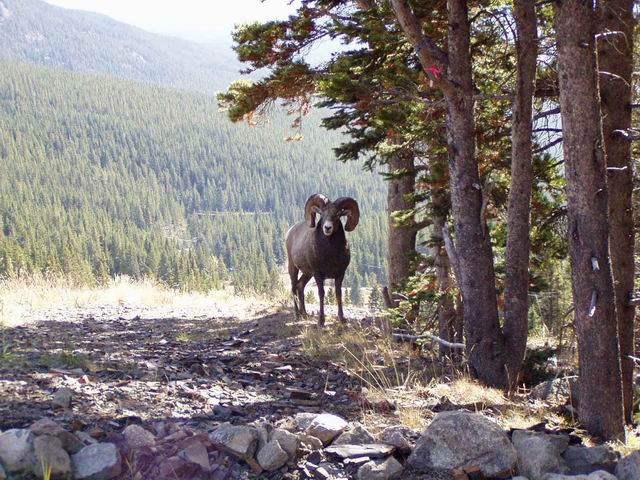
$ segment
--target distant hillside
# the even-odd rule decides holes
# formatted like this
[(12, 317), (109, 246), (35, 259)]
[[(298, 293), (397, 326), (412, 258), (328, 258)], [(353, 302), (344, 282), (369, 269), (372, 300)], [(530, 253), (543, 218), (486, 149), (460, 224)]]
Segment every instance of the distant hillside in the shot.
[(347, 282), (383, 279), (386, 235), (385, 212), (385, 184), (376, 174), (361, 171), (361, 165), (336, 163), (330, 148), (339, 142), (339, 135), (317, 128), (318, 119), (311, 118), (305, 125), (303, 142), (288, 142), (290, 119), (280, 118), (267, 128), (232, 125), (209, 96), (102, 76), (75, 73), (11, 61), (0, 61), (0, 266), (0, 275), (17, 271), (60, 271), (86, 282), (120, 274), (156, 276), (173, 285), (208, 287), (228, 278), (240, 287), (268, 290), (285, 258), (283, 240), (287, 227), (302, 219), (302, 209), (308, 194), (318, 191), (330, 196), (353, 195), (361, 202), (362, 224), (350, 235), (354, 259)]
[(65, 9), (37, 0), (0, 0), (0, 58), (20, 60), (77, 71), (104, 73), (140, 81), (150, 82), (209, 93), (222, 89), (232, 80), (238, 77), (238, 63), (229, 51), (150, 33), (116, 21), (100, 14)]

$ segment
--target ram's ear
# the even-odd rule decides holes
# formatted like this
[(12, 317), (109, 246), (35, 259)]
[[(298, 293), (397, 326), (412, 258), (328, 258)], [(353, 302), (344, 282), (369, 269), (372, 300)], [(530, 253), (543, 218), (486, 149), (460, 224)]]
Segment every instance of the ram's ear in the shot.
[(341, 197), (334, 202), (339, 211), (341, 216), (347, 215), (347, 221), (345, 225), (345, 231), (353, 231), (359, 223), (360, 214), (359, 207), (357, 201), (350, 197)]
[(304, 212), (305, 216), (305, 220), (307, 224), (310, 228), (315, 228), (316, 224), (316, 213), (320, 213), (322, 209), (329, 201), (324, 195), (318, 194), (314, 194), (308, 198), (307, 203), (306, 201)]

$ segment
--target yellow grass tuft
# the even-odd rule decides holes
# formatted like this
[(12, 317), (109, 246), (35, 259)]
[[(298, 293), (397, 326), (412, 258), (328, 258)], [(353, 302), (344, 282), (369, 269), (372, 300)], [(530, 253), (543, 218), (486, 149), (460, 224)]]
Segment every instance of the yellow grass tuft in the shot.
[(463, 376), (453, 380), (449, 383), (439, 383), (433, 386), (429, 389), (429, 393), (435, 396), (448, 398), (452, 403), (461, 405), (472, 404), (478, 404), (484, 406), (504, 405), (508, 402), (501, 390), (485, 386), (472, 379)]

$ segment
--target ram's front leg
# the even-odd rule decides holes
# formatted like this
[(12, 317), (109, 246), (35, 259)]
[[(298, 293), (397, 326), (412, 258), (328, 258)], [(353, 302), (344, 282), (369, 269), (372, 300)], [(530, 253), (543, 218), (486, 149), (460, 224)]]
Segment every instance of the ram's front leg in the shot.
[(314, 278), (318, 287), (319, 305), (319, 315), (318, 324), (321, 328), (325, 323), (324, 302), (325, 293), (324, 284), (324, 278), (318, 277), (320, 276), (315, 276)]
[(345, 276), (341, 276), (335, 279), (335, 285), (336, 297), (338, 308), (338, 318), (341, 323), (345, 323), (343, 311), (342, 292), (342, 285), (344, 277)]

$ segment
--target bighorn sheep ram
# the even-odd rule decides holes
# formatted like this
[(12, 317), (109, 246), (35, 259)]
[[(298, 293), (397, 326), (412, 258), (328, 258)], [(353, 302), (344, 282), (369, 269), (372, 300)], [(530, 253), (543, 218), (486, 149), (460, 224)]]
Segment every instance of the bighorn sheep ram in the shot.
[[(299, 223), (290, 228), (286, 235), (286, 246), (288, 258), (288, 270), (290, 276), (296, 316), (306, 316), (304, 288), (313, 276), (318, 286), (320, 307), (318, 325), (323, 326), (325, 322), (324, 307), (324, 279), (335, 279), (335, 286), (339, 321), (344, 322), (342, 299), (342, 284), (345, 272), (350, 262), (350, 253), (345, 231), (353, 231), (358, 224), (360, 215), (358, 204), (352, 197), (342, 197), (333, 202), (329, 201), (323, 194), (313, 194), (306, 202), (304, 212), (305, 221)], [(344, 229), (340, 219), (344, 215), (347, 219)], [(321, 217), (316, 223), (316, 214)], [(303, 274), (298, 278), (299, 271)]]

